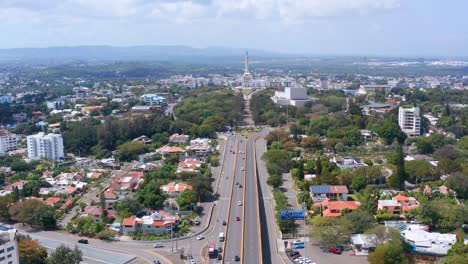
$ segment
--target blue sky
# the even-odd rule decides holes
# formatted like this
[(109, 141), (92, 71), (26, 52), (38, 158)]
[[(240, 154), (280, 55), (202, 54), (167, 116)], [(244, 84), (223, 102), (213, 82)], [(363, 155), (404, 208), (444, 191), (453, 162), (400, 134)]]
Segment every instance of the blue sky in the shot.
[(0, 0), (0, 33), (2, 37), (0, 48), (96, 45), (130, 46), (137, 45), (184, 45), (196, 47), (222, 46), (227, 47), (259, 49), (292, 53), (339, 55), (445, 56), (468, 56), (468, 21), (465, 16), (468, 5), (466, 0), (421, 0), (40, 0)]

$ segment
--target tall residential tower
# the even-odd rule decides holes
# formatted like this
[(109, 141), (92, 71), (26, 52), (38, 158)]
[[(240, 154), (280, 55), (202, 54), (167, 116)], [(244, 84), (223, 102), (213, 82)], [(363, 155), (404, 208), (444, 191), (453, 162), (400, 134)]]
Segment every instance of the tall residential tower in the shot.
[(411, 137), (414, 136), (420, 136), (421, 134), (421, 122), (420, 111), (419, 107), (400, 107), (399, 110), (398, 122), (401, 129), (404, 133)]
[(58, 160), (64, 158), (64, 149), (62, 136), (59, 134), (46, 134), (41, 132), (35, 135), (31, 135), (27, 137), (27, 141), (28, 157), (31, 159), (37, 159)]

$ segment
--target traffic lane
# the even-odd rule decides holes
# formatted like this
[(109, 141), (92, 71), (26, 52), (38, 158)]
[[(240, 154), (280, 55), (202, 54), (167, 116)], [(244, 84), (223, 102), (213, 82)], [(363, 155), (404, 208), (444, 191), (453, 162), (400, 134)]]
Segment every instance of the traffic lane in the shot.
[[(242, 216), (242, 206), (244, 205), (239, 206), (238, 201), (242, 202), (243, 194), (243, 187), (239, 188), (240, 185), (245, 186), (242, 168), (243, 170), (244, 164), (241, 153), (245, 153), (245, 149), (244, 144), (239, 141), (239, 147), (236, 153), (237, 157), (237, 162), (235, 170), (235, 176), (233, 180), (234, 184), (232, 191), (232, 199), (230, 200), (231, 212), (229, 218), (228, 224), (228, 228), (225, 252), (225, 261), (232, 261), (235, 257), (240, 255), (240, 242), (242, 239), (242, 224), (241, 224), (244, 220)], [(239, 140), (245, 141), (241, 137)], [(240, 221), (236, 221), (238, 216)]]
[[(236, 156), (231, 153), (231, 147), (236, 151), (237, 139), (234, 137), (228, 137), (226, 145), (226, 155), (223, 159), (223, 169), (219, 175), (219, 187), (217, 191), (219, 196), (213, 211), (213, 217), (209, 227), (202, 235), (206, 238), (200, 241), (193, 237), (191, 241), (184, 241), (184, 246), (191, 249), (192, 254), (197, 263), (205, 263), (204, 259), (207, 259), (206, 250), (204, 256), (202, 256), (203, 249), (207, 247), (209, 241), (214, 241), (215, 243), (218, 239), (219, 232), (225, 232), (225, 227), (221, 225), (223, 220), (227, 221), (226, 217), (230, 201), (230, 188), (232, 185), (232, 176), (234, 168), (234, 157)], [(227, 175), (229, 179), (225, 179)]]
[(261, 249), (260, 244), (258, 225), (259, 218), (258, 211), (257, 183), (256, 183), (254, 159), (253, 144), (255, 138), (251, 137), (247, 144), (247, 152), (246, 162), (247, 162), (246, 186), (245, 217), (246, 218), (244, 234), (245, 234), (244, 243), (244, 263), (260, 263), (259, 253)]

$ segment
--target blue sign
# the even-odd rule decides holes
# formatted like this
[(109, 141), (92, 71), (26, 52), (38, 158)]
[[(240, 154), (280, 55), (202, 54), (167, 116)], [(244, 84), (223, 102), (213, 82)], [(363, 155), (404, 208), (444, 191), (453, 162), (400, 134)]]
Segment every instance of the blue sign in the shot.
[(305, 214), (303, 210), (284, 210), (282, 211), (281, 212), (281, 220), (304, 220), (305, 216)]
[(304, 247), (304, 243), (300, 243), (302, 244), (297, 244), (293, 245), (293, 248), (296, 249), (303, 249)]

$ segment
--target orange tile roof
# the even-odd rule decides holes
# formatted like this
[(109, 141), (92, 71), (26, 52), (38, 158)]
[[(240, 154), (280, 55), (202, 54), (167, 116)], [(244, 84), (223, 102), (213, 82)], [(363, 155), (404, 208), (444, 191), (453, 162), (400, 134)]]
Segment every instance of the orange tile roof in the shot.
[(183, 149), (179, 147), (172, 147), (168, 145), (166, 145), (162, 147), (157, 149), (158, 152), (163, 152), (176, 153), (183, 152)]
[(410, 205), (412, 206), (403, 205), (402, 207), (402, 211), (405, 212), (407, 212), (411, 210), (417, 209), (419, 206), (420, 205)]
[(65, 190), (66, 193), (70, 195), (71, 194), (75, 193), (77, 189), (76, 187), (68, 186), (67, 186)]
[(405, 201), (409, 201), (409, 198), (407, 196), (400, 194), (399, 194), (392, 199), (398, 202)]
[(18, 187), (16, 188), (20, 189), (29, 181), (21, 180), (16, 182), (15, 182), (11, 184), (6, 187), (5, 186), (5, 190), (13, 190), (14, 187)]
[(130, 218), (125, 218), (122, 223), (123, 226), (134, 226), (136, 222), (135, 217), (128, 217)]
[(95, 216), (101, 216), (103, 212), (102, 213), (102, 208), (98, 206), (86, 206), (84, 210), (87, 214)]
[(67, 208), (74, 203), (73, 202), (72, 200), (67, 200), (60, 208), (60, 210), (63, 210)]
[(164, 226), (164, 221), (162, 220), (157, 220), (153, 222), (153, 226), (157, 227), (161, 227)]
[(356, 202), (352, 201), (333, 201), (328, 203), (328, 208), (332, 209), (333, 210), (338, 210), (349, 209), (353, 210), (358, 209), (360, 204)]
[(59, 202), (60, 202), (61, 198), (59, 197), (49, 197), (49, 198), (45, 200), (45, 203), (50, 205), (54, 205)]
[(333, 212), (329, 209), (325, 209), (327, 210), (323, 210), (323, 212), (322, 212), (324, 217), (337, 217), (341, 216), (341, 212)]

